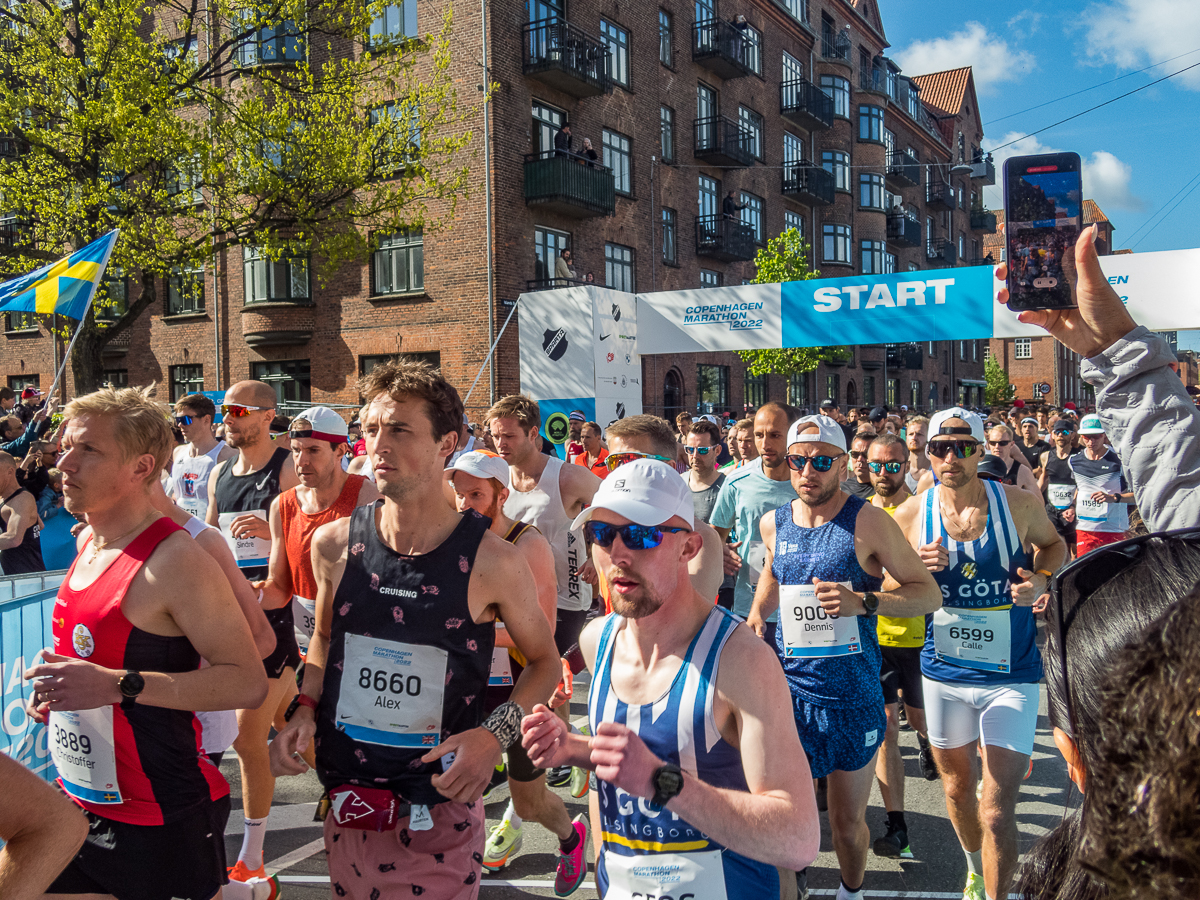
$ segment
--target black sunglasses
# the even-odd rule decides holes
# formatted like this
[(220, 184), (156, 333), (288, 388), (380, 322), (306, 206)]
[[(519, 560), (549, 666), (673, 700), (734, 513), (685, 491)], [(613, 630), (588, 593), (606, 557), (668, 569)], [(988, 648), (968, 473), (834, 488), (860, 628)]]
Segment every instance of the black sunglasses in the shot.
[(988, 441), (989, 445), (993, 446), (1004, 447), (1008, 446), (1013, 442), (1010, 440), (1001, 440), (997, 441)]
[(690, 531), (689, 529), (677, 527), (651, 526), (632, 524), (618, 526), (607, 523), (590, 521), (584, 524), (583, 530), (587, 540), (606, 549), (611, 547), (618, 533), (627, 548), (635, 550), (646, 550), (656, 548), (662, 543), (665, 533), (677, 533)]
[(904, 464), (903, 462), (890, 461), (881, 463), (872, 461), (867, 464), (869, 469), (872, 473), (879, 474), (882, 470), (890, 474), (898, 474)]
[(973, 456), (978, 446), (978, 442), (965, 440), (937, 441), (930, 440), (926, 446), (928, 454), (943, 459), (952, 452), (958, 459), (967, 458)]
[(835, 460), (847, 454), (843, 453), (836, 456), (820, 455), (810, 457), (799, 455), (789, 455), (785, 457), (788, 466), (795, 471), (802, 472), (806, 464), (811, 463), (814, 469), (819, 472), (829, 472)]

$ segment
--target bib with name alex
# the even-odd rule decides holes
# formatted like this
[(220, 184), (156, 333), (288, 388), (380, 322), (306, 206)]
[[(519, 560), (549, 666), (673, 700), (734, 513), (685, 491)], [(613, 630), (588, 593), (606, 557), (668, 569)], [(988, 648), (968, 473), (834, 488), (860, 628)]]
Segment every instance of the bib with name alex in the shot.
[(943, 606), (931, 616), (922, 653), (922, 672), (926, 677), (944, 683), (968, 685), (1034, 683), (1042, 677), (1041, 657), (1036, 645), (1036, 625), (1031, 606), (1019, 607), (1012, 604), (1011, 584), (1019, 580), (1018, 568), (1030, 569), (1030, 557), (1022, 545), (1002, 485), (982, 480), (988, 503), (987, 519), (982, 535), (973, 541), (956, 541), (949, 536), (941, 519), (940, 484), (924, 493), (918, 525), (921, 545), (929, 544), (940, 536), (950, 558), (944, 570), (933, 573), (941, 591)]

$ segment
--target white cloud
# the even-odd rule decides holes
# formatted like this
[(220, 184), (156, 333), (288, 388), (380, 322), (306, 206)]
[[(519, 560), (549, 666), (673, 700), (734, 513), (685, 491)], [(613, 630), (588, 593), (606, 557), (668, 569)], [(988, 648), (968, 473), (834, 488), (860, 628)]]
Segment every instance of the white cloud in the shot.
[(980, 22), (966, 22), (963, 29), (948, 36), (916, 42), (892, 55), (908, 75), (926, 74), (969, 65), (973, 67), (974, 77), (978, 92), (983, 94), (991, 93), (1001, 82), (1018, 80), (1037, 66), (1035, 58), (1029, 51), (1012, 49), (1006, 41), (988, 31)]
[[(1108, 63), (1127, 69), (1137, 69), (1158, 61), (1185, 54), (1196, 49), (1196, 38), (1200, 33), (1200, 4), (1193, 0), (1113, 0), (1113, 2), (1093, 4), (1085, 12), (1080, 21), (1088, 25), (1088, 34), (1083, 42), (1089, 59), (1097, 64)], [(1193, 90), (1200, 90), (1200, 66), (1173, 79)], [(1170, 63), (1166, 68), (1154, 70), (1160, 77), (1199, 60), (1193, 56)]]
[(1023, 22), (1028, 22), (1027, 33), (1032, 34), (1037, 32), (1044, 17), (1043, 13), (1030, 10), (1024, 10), (1007, 20), (1006, 25), (1009, 29), (1015, 28)]

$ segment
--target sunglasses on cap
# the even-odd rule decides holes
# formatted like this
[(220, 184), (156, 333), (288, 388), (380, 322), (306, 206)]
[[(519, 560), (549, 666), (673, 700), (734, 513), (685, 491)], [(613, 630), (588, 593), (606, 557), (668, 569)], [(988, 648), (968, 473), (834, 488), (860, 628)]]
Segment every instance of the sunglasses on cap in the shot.
[(621, 465), (640, 459), (649, 459), (661, 461), (673, 465), (674, 459), (664, 456), (639, 452), (631, 451), (629, 452), (611, 453), (605, 458), (604, 463), (609, 471), (613, 471)]
[(944, 459), (952, 452), (959, 459), (967, 458), (974, 455), (978, 447), (978, 443), (973, 440), (962, 440), (938, 441), (930, 440), (926, 447), (928, 454)]
[(273, 408), (233, 404), (222, 404), (221, 409), (223, 417), (238, 418), (243, 417), (254, 411), (273, 411)]
[(174, 419), (175, 424), (183, 426), (191, 424), (198, 418), (190, 415), (176, 415)]
[(583, 530), (587, 540), (605, 549), (611, 548), (618, 533), (627, 548), (634, 550), (646, 550), (656, 548), (662, 543), (665, 533), (674, 533), (687, 532), (691, 529), (679, 527), (649, 526), (634, 524), (620, 526), (600, 522), (590, 521), (584, 524)]
[(818, 472), (829, 472), (834, 462), (847, 454), (843, 453), (836, 456), (820, 455), (810, 457), (796, 454), (786, 456), (785, 460), (791, 469), (798, 472), (802, 472), (807, 464), (811, 463), (813, 468)]
[(882, 470), (890, 474), (898, 474), (904, 464), (903, 462), (889, 461), (887, 462), (868, 462), (868, 468), (872, 473), (879, 474)]
[(708, 455), (711, 452), (715, 452), (720, 448), (712, 447), (684, 447), (684, 451), (689, 455), (698, 454), (702, 456)]

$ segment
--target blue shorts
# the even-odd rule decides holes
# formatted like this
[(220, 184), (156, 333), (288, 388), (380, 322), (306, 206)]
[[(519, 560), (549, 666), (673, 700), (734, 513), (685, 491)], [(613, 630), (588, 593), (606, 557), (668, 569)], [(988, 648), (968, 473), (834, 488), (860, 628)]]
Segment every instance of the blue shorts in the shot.
[(820, 706), (793, 695), (794, 712), (798, 733), (810, 765), (812, 778), (826, 777), (832, 771), (856, 771), (871, 763), (882, 741), (886, 725), (886, 717), (883, 705), (845, 709), (837, 709)]

